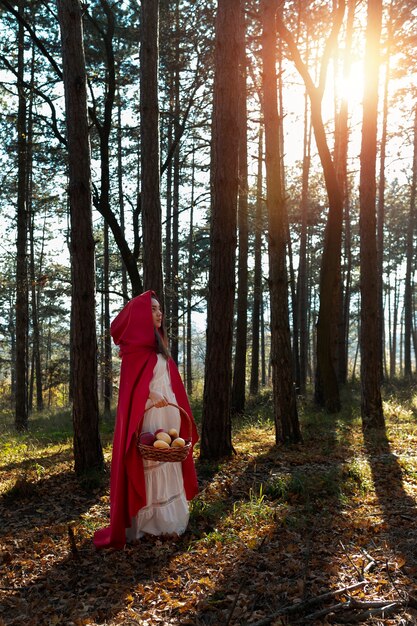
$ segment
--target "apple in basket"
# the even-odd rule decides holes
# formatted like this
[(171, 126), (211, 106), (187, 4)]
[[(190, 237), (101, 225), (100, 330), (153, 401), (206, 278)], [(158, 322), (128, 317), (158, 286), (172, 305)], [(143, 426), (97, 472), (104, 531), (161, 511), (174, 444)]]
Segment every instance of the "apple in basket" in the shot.
[(151, 432), (144, 432), (140, 434), (140, 436), (139, 440), (141, 444), (146, 445), (152, 446), (155, 440), (155, 435)]
[(171, 445), (171, 447), (184, 447), (186, 443), (184, 439), (180, 437), (178, 437), (174, 439)]
[(170, 448), (170, 445), (165, 441), (160, 439), (156, 439), (153, 445), (155, 448), (168, 449)]
[(170, 435), (166, 432), (162, 430), (158, 430), (155, 434), (156, 439), (159, 440), (166, 442), (169, 446), (171, 443), (171, 439)]

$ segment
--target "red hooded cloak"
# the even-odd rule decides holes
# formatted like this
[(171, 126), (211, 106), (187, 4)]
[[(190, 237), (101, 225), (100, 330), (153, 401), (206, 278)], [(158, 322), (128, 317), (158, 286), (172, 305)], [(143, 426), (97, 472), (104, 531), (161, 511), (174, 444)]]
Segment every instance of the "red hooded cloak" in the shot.
[[(120, 346), (121, 365), (118, 403), (112, 453), (110, 489), (110, 526), (96, 531), (94, 537), (94, 543), (97, 548), (108, 547), (123, 548), (126, 542), (125, 529), (131, 527), (131, 520), (146, 503), (145, 479), (142, 459), (137, 451), (135, 434), (139, 423), (139, 433), (144, 415), (145, 405), (149, 395), (149, 388), (157, 358), (155, 334), (155, 328), (153, 323), (151, 298), (158, 298), (153, 291), (147, 291), (128, 302), (111, 324), (111, 334), (116, 345)], [(192, 425), (192, 445), (199, 439), (185, 389), (175, 362), (170, 358), (168, 363), (172, 387), (179, 405), (184, 408), (191, 417)], [(186, 497), (189, 501), (195, 496), (198, 490), (197, 478), (191, 450), (186, 459), (182, 462), (183, 480)], [(180, 435), (184, 437), (185, 424), (182, 420)]]

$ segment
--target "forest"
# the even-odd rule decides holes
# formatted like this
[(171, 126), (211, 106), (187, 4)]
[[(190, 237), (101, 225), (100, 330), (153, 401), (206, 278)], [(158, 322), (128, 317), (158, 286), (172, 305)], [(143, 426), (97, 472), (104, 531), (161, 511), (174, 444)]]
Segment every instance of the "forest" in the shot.
[[(55, 0), (0, 0), (0, 229), (0, 509), (2, 520), (0, 535), (0, 626), (27, 624), (150, 624), (231, 625), (356, 623), (410, 625), (417, 621), (416, 499), (417, 495), (417, 322), (416, 289), (417, 97), (415, 68), (417, 7), (408, 0)], [(201, 436), (194, 452), (200, 491), (190, 505), (190, 530), (178, 541), (152, 540), (114, 552), (95, 553), (90, 536), (108, 517), (110, 460), (119, 386), (120, 358), (110, 334), (110, 323), (126, 303), (148, 289), (161, 297), (173, 360), (178, 364)]]

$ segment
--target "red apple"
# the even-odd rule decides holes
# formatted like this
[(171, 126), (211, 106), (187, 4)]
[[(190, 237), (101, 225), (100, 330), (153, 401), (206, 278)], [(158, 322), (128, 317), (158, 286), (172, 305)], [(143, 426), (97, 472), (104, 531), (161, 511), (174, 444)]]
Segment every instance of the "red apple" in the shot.
[(152, 446), (155, 440), (155, 437), (153, 433), (149, 432), (142, 432), (140, 436), (140, 443), (146, 445)]

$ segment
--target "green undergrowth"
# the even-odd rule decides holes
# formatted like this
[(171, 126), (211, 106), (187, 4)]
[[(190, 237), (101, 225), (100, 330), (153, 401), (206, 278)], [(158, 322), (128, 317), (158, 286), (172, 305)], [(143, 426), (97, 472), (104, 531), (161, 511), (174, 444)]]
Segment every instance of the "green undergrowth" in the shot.
[[(219, 482), (218, 498), (199, 497), (191, 505), (191, 519), (197, 523), (205, 520), (209, 525), (232, 514), (235, 519), (245, 517), (255, 523), (257, 516), (269, 518), (275, 506), (294, 505), (321, 507), (325, 502), (336, 501), (344, 505), (353, 497), (362, 497), (373, 487), (369, 462), (365, 455), (361, 425), (359, 389), (347, 386), (342, 392), (342, 411), (337, 414), (328, 414), (314, 405), (310, 396), (298, 399), (298, 406), (303, 442), (292, 446), (276, 445), (271, 391), (267, 390), (248, 400), (245, 413), (232, 418), (233, 442), (237, 452), (237, 459), (248, 458), (252, 464), (257, 461), (262, 471), (248, 471), (248, 484), (244, 486), (245, 496), (233, 494), (233, 489), (224, 497), (222, 482), (224, 474), (241, 472), (233, 465), (234, 459), (207, 461), (196, 458), (197, 472), (202, 485)], [(72, 432), (71, 410), (47, 411), (30, 416), (29, 431), (18, 433), (13, 430), (13, 415), (9, 412), (0, 413), (0, 469), (16, 475), (8, 487), (10, 496), (18, 498), (29, 494), (36, 481), (44, 477), (59, 458), (72, 460)], [(417, 388), (412, 387), (395, 389), (392, 385), (384, 390), (385, 431), (367, 434), (378, 449), (387, 438), (393, 438), (401, 450), (413, 449), (417, 427)], [(109, 460), (114, 422), (114, 410), (112, 418), (100, 422), (101, 438)], [(405, 455), (398, 460), (404, 474), (410, 480), (417, 480), (417, 467), (415, 456)], [(201, 423), (202, 398), (194, 398), (192, 402), (193, 411), (199, 428)], [(96, 486), (100, 481), (95, 475), (85, 477), (85, 486)]]

